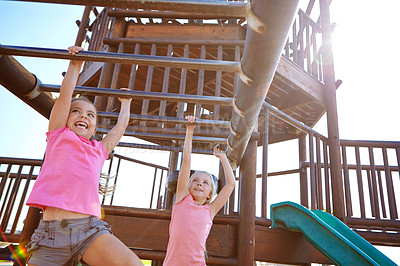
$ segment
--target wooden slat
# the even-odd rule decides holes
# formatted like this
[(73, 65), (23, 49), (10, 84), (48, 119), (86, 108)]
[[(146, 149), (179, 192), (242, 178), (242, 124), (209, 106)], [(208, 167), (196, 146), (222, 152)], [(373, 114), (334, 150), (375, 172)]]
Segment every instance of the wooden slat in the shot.
[[(162, 88), (162, 93), (168, 93), (169, 81), (170, 76), (170, 72), (171, 68), (170, 67), (166, 67), (164, 71), (163, 83)], [(160, 116), (167, 116), (165, 115), (166, 107), (166, 101), (160, 101), (159, 117)], [(173, 49), (173, 45), (168, 43), (167, 54), (166, 56), (172, 56)], [(163, 123), (158, 123), (157, 127), (162, 127), (163, 125)]]
[(387, 149), (385, 146), (382, 150), (384, 162), (385, 172), (387, 191), (388, 199), (390, 215), (390, 218), (394, 220), (398, 218), (396, 201), (395, 196), (394, 190), (393, 181), (388, 161)]
[[(216, 71), (215, 91), (215, 92), (214, 96), (219, 97), (221, 96), (221, 88), (222, 72), (220, 71)], [(214, 120), (219, 120), (220, 111), (220, 107), (217, 105), (215, 105), (213, 114)], [(218, 51), (217, 58), (218, 60), (222, 60), (223, 50), (222, 46), (220, 44), (218, 47)]]
[(304, 239), (301, 233), (287, 231), (280, 229), (272, 229), (256, 225), (256, 237), (255, 256), (255, 260), (273, 262), (284, 264), (309, 265), (313, 262), (314, 263), (331, 264), (331, 262), (310, 244)]
[(381, 171), (377, 170), (377, 180), (378, 188), (380, 199), (380, 203), (382, 211), (382, 216), (383, 218), (387, 218), (388, 217), (387, 215), (385, 203), (385, 199), (383, 190), (384, 190), (382, 182)]
[(355, 146), (355, 150), (356, 166), (356, 172), (358, 188), (359, 201), (360, 207), (361, 217), (364, 218), (366, 217), (365, 210), (364, 191), (362, 177), (361, 165), (360, 158), (360, 153), (359, 146)]
[(321, 152), (320, 143), (321, 141), (319, 136), (316, 136), (316, 171), (317, 191), (317, 197), (318, 195), (317, 208), (320, 210), (324, 210), (323, 197), (322, 181), (321, 160)]
[(310, 170), (310, 174), (311, 198), (311, 209), (316, 209), (316, 199), (317, 201), (316, 195), (317, 191), (316, 190), (316, 180), (315, 171), (314, 152), (314, 147), (313, 142), (314, 144), (314, 139), (313, 134), (309, 134), (309, 150)]
[[(202, 68), (201, 70), (199, 70), (198, 80), (197, 87), (197, 95), (203, 95), (204, 88), (204, 84), (205, 72)], [(197, 103), (195, 107), (195, 116), (198, 118), (202, 117), (201, 116), (201, 104), (199, 103)], [(206, 46), (202, 44), (201, 49), (200, 59), (205, 59), (206, 55)]]
[[(179, 94), (185, 94), (186, 88), (187, 70), (186, 68), (182, 68), (181, 71), (180, 85), (179, 90)], [(184, 104), (181, 102), (178, 103), (177, 112), (177, 117), (179, 118), (183, 118), (184, 114)], [(184, 47), (184, 51), (183, 58), (188, 58), (189, 54), (189, 45), (185, 45)], [(176, 127), (177, 128), (181, 128), (181, 125), (177, 124)]]
[(376, 173), (374, 157), (373, 149), (372, 147), (368, 147), (369, 156), (370, 164), (371, 168), (370, 175), (371, 186), (372, 190), (370, 190), (370, 196), (372, 200), (373, 204), (371, 205), (373, 216), (379, 219), (380, 217), (379, 202), (377, 190)]
[(328, 145), (326, 140), (323, 140), (324, 167), (325, 183), (325, 198), (326, 202), (325, 209), (326, 207), (326, 212), (331, 213), (332, 209), (331, 208), (331, 190), (330, 173), (328, 151)]
[[(149, 92), (151, 91), (153, 76), (154, 70), (154, 66), (148, 66), (146, 81), (145, 88), (144, 92)], [(143, 115), (147, 115), (148, 113), (149, 105), (149, 101), (150, 100), (146, 99), (144, 101), (143, 99), (141, 113)], [(156, 44), (152, 44), (151, 49), (151, 56), (155, 56), (157, 51), (157, 47)], [(142, 122), (140, 122), (140, 126), (145, 126), (146, 124), (144, 121)]]
[[(134, 90), (136, 77), (137, 71), (137, 69), (138, 65), (135, 64), (131, 65), (131, 69), (128, 88), (130, 90)], [(140, 47), (141, 47), (139, 43), (138, 43), (135, 45), (134, 54), (139, 54), (140, 52)]]
[(346, 210), (347, 216), (351, 216), (353, 215), (352, 208), (351, 193), (350, 186), (349, 173), (347, 161), (347, 150), (345, 145), (342, 145), (342, 164), (344, 184), (345, 194), (346, 206)]

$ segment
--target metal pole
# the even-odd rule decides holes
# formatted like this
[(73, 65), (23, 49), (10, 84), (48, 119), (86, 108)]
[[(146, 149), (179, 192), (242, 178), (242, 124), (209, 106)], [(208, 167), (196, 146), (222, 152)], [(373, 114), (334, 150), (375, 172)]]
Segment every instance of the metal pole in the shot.
[(106, 62), (125, 64), (135, 64), (147, 66), (170, 67), (176, 68), (199, 69), (203, 69), (213, 71), (236, 72), (240, 72), (240, 63), (233, 61), (226, 61), (202, 59), (184, 58), (161, 56), (157, 56), (109, 52), (83, 51), (75, 55), (69, 54), (67, 50), (43, 48), (31, 47), (0, 45), (0, 54), (9, 55), (13, 55), (35, 57), (40, 57), (56, 59), (78, 60), (83, 61)]
[(256, 124), (258, 117), (274, 75), (291, 26), (297, 10), (299, 0), (287, 0), (283, 1), (265, 0), (252, 0), (251, 14), (247, 17), (248, 27), (241, 65), (241, 74), (237, 92), (233, 104), (235, 112), (233, 114), (231, 121), (231, 134), (228, 139), (228, 150), (227, 155), (234, 169), (239, 165), (250, 136)]

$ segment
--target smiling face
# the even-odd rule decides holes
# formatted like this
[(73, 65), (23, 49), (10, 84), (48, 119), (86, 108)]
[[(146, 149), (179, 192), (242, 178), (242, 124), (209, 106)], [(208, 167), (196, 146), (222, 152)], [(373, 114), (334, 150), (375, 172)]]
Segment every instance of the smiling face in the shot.
[(209, 174), (204, 172), (196, 172), (191, 176), (190, 180), (189, 191), (198, 205), (202, 205), (205, 203), (209, 203), (213, 195), (212, 190), (213, 189), (212, 182), (211, 178)]
[(76, 135), (84, 137), (88, 139), (95, 133), (96, 129), (97, 113), (95, 107), (90, 103), (84, 100), (76, 100), (71, 103), (71, 107), (69, 116), (67, 122), (67, 127), (73, 131)]

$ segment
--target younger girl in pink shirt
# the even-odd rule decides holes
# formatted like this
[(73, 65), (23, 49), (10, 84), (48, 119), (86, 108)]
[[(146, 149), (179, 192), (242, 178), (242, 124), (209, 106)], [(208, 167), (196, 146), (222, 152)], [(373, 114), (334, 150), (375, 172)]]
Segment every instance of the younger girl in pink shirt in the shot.
[[(71, 61), (68, 70), (62, 83), (59, 96), (52, 109), (49, 121), (49, 131), (47, 135), (47, 143), (45, 159), (40, 173), (27, 201), (27, 205), (42, 208), (43, 216), (28, 245), (31, 256), (28, 260), (28, 265), (76, 265), (81, 262), (91, 265), (143, 265), (137, 256), (111, 233), (110, 226), (101, 219), (100, 205), (98, 191), (100, 174), (103, 164), (124, 133), (129, 121), (131, 98), (120, 98), (121, 110), (116, 124), (101, 141), (89, 140), (96, 131), (97, 113), (95, 106), (84, 97), (72, 98), (83, 61)], [(67, 49), (73, 55), (81, 51), (82, 47), (72, 46)]]
[(214, 149), (214, 155), (220, 159), (226, 178), (226, 184), (222, 189), (215, 199), (211, 202), (215, 192), (213, 179), (210, 173), (202, 171), (196, 172), (190, 177), (190, 169), (193, 133), (195, 126), (193, 122), (197, 119), (193, 116), (186, 116), (186, 119), (191, 123), (186, 126), (186, 134), (184, 143), (182, 164), (179, 173), (177, 186), (175, 203), (173, 207), (169, 231), (170, 236), (168, 244), (166, 257), (163, 264), (165, 266), (193, 266), (206, 265), (204, 255), (206, 241), (212, 225), (212, 221), (217, 212), (224, 206), (233, 191), (235, 184), (235, 178), (231, 167), (225, 153), (218, 149)]

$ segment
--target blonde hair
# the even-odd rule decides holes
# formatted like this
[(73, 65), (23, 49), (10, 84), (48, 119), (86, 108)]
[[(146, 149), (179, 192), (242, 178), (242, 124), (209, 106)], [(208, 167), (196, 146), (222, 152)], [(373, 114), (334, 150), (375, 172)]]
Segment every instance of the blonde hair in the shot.
[(209, 176), (210, 180), (210, 186), (211, 188), (210, 195), (211, 193), (210, 197), (206, 200), (205, 204), (210, 204), (211, 201), (216, 193), (216, 188), (215, 181), (213, 175), (208, 172), (204, 171), (196, 171), (190, 176), (189, 183), (189, 189), (193, 181), (195, 174), (199, 173), (203, 173)]

